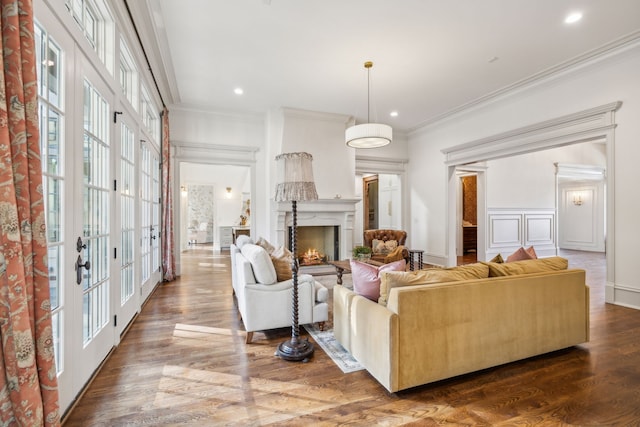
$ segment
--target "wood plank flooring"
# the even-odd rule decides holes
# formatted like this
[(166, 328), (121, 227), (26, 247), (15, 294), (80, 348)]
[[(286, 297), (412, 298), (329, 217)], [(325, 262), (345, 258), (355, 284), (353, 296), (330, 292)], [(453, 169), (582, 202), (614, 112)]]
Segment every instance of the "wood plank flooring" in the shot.
[(197, 425), (202, 426), (231, 425), (249, 426), (268, 425), (288, 426), (379, 425), (432, 425), (627, 426), (640, 425), (640, 311), (604, 303), (604, 255), (575, 252), (564, 252), (572, 267), (586, 268), (591, 292), (591, 341), (583, 345), (389, 395), (366, 371), (343, 374), (319, 347), (309, 363), (287, 362), (274, 357), (275, 346), (289, 336), (289, 329), (254, 334), (254, 343), (246, 345), (231, 290), (229, 257), (206, 248), (189, 250), (183, 257), (183, 276), (177, 281), (160, 285), (86, 392), (65, 420), (65, 426)]

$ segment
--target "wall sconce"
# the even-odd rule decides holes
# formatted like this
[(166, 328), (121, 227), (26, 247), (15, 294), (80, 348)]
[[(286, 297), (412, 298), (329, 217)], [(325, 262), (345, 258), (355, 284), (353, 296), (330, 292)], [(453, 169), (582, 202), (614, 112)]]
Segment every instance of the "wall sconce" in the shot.
[(232, 188), (230, 187), (226, 187), (226, 191), (225, 198), (230, 199), (232, 196)]
[(180, 188), (181, 190), (181, 194), (182, 196), (186, 196), (188, 192), (187, 189), (188, 188), (184, 185), (183, 184)]
[(574, 193), (573, 200), (573, 204), (577, 206), (581, 206), (583, 203), (582, 198), (580, 193)]

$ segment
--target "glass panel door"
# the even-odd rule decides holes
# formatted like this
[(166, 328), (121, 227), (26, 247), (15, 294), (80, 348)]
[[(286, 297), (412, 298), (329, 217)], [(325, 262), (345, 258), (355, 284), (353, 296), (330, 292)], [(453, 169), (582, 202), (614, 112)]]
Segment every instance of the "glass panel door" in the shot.
[(120, 148), (117, 193), (119, 205), (119, 243), (116, 247), (115, 251), (120, 271), (120, 285), (118, 299), (118, 309), (116, 327), (118, 335), (123, 331), (137, 312), (139, 305), (139, 301), (135, 286), (137, 265), (135, 261), (136, 249), (135, 209), (136, 203), (136, 176), (135, 171), (136, 147), (134, 133), (126, 122), (127, 116), (124, 114), (119, 117), (119, 123), (117, 127), (119, 131)]
[[(108, 353), (114, 344), (114, 328), (109, 326), (113, 318), (111, 303), (111, 288), (113, 279), (110, 271), (112, 248), (111, 238), (112, 220), (112, 185), (110, 161), (111, 157), (110, 114), (110, 106), (100, 90), (86, 77), (83, 83), (83, 124), (81, 158), (82, 176), (80, 195), (73, 211), (82, 213), (81, 220), (74, 223), (80, 224), (76, 246), (75, 272), (72, 276), (80, 291), (75, 294), (81, 301), (80, 319), (73, 324), (82, 329), (80, 346), (76, 347), (76, 352), (80, 357), (74, 367), (79, 376), (73, 378), (76, 385), (84, 383)], [(115, 279), (115, 285), (120, 280)]]
[(159, 157), (158, 151), (146, 142), (142, 140), (140, 148), (141, 157), (140, 166), (140, 190), (141, 198), (140, 202), (141, 216), (141, 262), (142, 280), (141, 291), (143, 301), (149, 295), (154, 285), (160, 281), (160, 180)]
[[(39, 104), (38, 109), (44, 197), (48, 247), (48, 262), (55, 360), (61, 390), (70, 385), (70, 373), (65, 367), (65, 315), (67, 307), (66, 295), (64, 290), (67, 274), (64, 268), (67, 264), (65, 260), (65, 246), (67, 239), (65, 223), (67, 215), (66, 208), (65, 186), (68, 182), (63, 133), (66, 119), (63, 101), (64, 97), (63, 72), (63, 50), (40, 23), (35, 23), (35, 30)], [(63, 397), (61, 392), (61, 401), (68, 397), (68, 393)]]

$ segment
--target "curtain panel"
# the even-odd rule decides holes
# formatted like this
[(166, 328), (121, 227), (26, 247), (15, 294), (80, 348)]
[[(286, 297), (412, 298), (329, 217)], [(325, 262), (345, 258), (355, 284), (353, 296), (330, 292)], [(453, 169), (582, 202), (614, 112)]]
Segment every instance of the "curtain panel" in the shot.
[(163, 235), (161, 252), (163, 272), (163, 281), (170, 281), (175, 280), (176, 276), (175, 271), (175, 255), (174, 251), (175, 247), (173, 226), (174, 224), (173, 197), (170, 162), (169, 120), (169, 111), (165, 108), (162, 115), (162, 192), (163, 196), (162, 211), (162, 227)]
[(56, 368), (54, 355), (48, 270), (46, 232), (37, 110), (38, 101), (32, 1), (0, 0), (0, 17), (3, 67), (0, 73), (0, 311), (0, 416), (2, 425), (54, 426), (60, 425)]

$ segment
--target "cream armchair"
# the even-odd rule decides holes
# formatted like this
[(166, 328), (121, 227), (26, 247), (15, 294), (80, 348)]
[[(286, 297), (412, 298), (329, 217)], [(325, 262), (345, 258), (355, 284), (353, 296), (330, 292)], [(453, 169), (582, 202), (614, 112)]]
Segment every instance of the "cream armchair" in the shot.
[[(251, 343), (253, 332), (292, 326), (292, 294), (293, 284), (291, 279), (279, 282), (264, 279), (264, 271), (257, 271), (264, 267), (257, 264), (255, 260), (248, 259), (236, 245), (232, 244), (230, 248), (232, 263), (232, 283), (240, 315), (246, 330), (246, 343)], [(328, 318), (328, 290), (314, 279), (311, 275), (302, 274), (298, 276), (298, 321), (300, 325), (315, 323), (320, 323), (321, 327)], [(259, 283), (267, 281), (272, 283)]]

